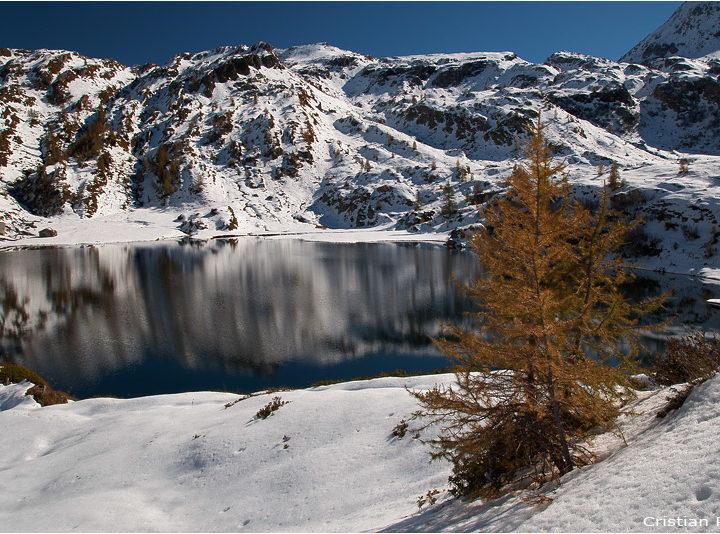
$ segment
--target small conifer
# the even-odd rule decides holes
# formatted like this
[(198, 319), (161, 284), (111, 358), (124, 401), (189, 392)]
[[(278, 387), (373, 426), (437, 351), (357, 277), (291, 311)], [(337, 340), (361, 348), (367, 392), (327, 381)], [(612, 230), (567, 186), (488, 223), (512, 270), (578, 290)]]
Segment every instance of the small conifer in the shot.
[(454, 190), (449, 180), (443, 187), (442, 192), (443, 200), (443, 204), (441, 212), (443, 216), (450, 217), (457, 213), (457, 205), (454, 199)]
[(63, 160), (63, 154), (59, 141), (55, 135), (52, 128), (48, 128), (43, 143), (43, 155), (44, 163), (47, 167)]
[(689, 168), (690, 162), (687, 158), (681, 158), (679, 161), (679, 173), (680, 175), (684, 175), (688, 173), (689, 172)]
[(608, 185), (611, 191), (616, 191), (625, 185), (625, 181), (621, 179), (617, 162), (613, 162), (611, 166), (609, 176)]

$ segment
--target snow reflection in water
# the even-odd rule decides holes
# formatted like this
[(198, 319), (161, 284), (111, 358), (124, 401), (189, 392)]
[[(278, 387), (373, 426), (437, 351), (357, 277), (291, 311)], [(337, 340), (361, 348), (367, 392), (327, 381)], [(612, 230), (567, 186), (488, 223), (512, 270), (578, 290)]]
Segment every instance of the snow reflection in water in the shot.
[[(4, 291), (1, 342), (10, 360), (27, 366), (81, 397), (106, 394), (129, 396), (206, 389), (250, 391), (272, 387), (304, 387), (321, 380), (372, 375), (401, 368), (411, 371), (431, 370), (448, 365), (428, 339), (439, 332), (439, 321), (463, 322), (473, 305), (460, 295), (451, 281), (452, 274), (460, 281), (468, 281), (479, 271), (473, 254), (452, 252), (437, 246), (390, 244), (332, 244), (285, 240), (242, 239), (235, 241), (216, 241), (200, 245), (184, 244), (113, 245), (94, 247), (16, 251), (0, 254), (0, 291)], [(719, 320), (704, 300), (720, 296), (720, 288), (686, 277), (643, 273), (631, 292), (640, 296), (676, 289), (667, 312), (704, 329), (717, 328)], [(648, 351), (661, 349), (662, 341), (656, 337), (644, 340)]]
[(425, 371), (446, 365), (427, 337), (439, 332), (439, 320), (463, 320), (462, 313), (471, 309), (450, 280), (453, 273), (461, 280), (470, 279), (477, 267), (472, 255), (449, 252), (441, 247), (392, 244), (325, 244), (290, 240), (276, 241), (244, 239), (236, 241), (216, 241), (203, 245), (112, 245), (97, 247), (16, 251), (0, 255), (3, 282), (16, 293), (26, 320), (16, 337), (9, 330), (1, 341), (13, 360), (51, 378), (58, 388), (70, 389), (78, 396), (98, 394), (135, 395), (203, 389), (253, 390), (267, 387), (306, 386), (320, 380), (370, 375), (399, 368)]

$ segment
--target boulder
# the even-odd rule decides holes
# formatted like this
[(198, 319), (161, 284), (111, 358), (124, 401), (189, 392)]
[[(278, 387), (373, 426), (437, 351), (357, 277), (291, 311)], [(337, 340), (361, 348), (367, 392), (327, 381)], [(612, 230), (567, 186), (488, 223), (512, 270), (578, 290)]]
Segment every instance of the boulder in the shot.
[(39, 231), (38, 237), (43, 238), (53, 237), (57, 236), (57, 231), (51, 228), (44, 228)]

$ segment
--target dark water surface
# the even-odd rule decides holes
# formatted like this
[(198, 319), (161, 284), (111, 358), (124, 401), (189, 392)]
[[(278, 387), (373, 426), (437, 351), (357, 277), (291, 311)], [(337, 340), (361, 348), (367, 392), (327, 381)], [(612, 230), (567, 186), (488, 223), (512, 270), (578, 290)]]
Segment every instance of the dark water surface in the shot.
[(10, 360), (35, 370), (59, 388), (79, 396), (104, 395), (133, 396), (207, 389), (249, 392), (270, 387), (304, 387), (322, 380), (371, 375), (400, 368), (410, 371), (426, 371), (449, 365), (427, 338), (439, 332), (438, 320), (454, 320), (472, 308), (457, 292), (450, 276), (468, 280), (478, 268), (473, 256), (435, 246), (387, 244), (331, 244), (286, 240), (278, 241), (247, 239), (236, 241), (214, 241), (200, 246), (187, 244), (111, 245), (96, 247), (26, 250), (0, 254), (1, 289), (17, 298), (5, 298), (5, 318), (23, 316), (19, 333), (8, 327), (0, 341)]
[[(397, 244), (334, 244), (284, 240), (243, 239), (235, 241), (214, 241), (203, 244), (141, 244), (13, 251), (0, 254), (0, 344), (8, 360), (31, 368), (59, 388), (82, 398), (95, 395), (135, 396), (198, 390), (254, 391), (271, 387), (305, 387), (322, 380), (367, 376), (400, 368), (412, 372), (429, 371), (449, 365), (428, 339), (440, 331), (439, 321), (469, 322), (464, 313), (474, 309), (450, 281), (453, 275), (460, 281), (468, 281), (480, 271), (475, 258), (470, 252), (454, 252), (438, 246)], [(675, 288), (668, 312), (677, 315), (676, 323), (687, 322), (708, 329), (717, 329), (720, 317), (704, 303), (707, 298), (720, 298), (720, 288), (688, 277), (644, 274), (632, 290), (637, 296), (658, 294), (664, 289)], [(657, 349), (661, 341), (649, 338), (644, 341), (649, 351)]]

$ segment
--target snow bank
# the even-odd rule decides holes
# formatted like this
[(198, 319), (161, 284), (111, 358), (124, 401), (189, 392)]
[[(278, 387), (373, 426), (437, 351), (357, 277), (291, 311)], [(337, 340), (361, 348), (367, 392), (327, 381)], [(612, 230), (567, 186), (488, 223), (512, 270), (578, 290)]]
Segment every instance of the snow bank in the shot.
[(31, 409), (40, 408), (40, 405), (33, 400), (32, 396), (26, 396), (26, 391), (34, 385), (27, 381), (23, 381), (17, 384), (11, 384), (7, 386), (0, 385), (0, 393), (0, 412), (18, 407), (22, 407), (25, 409)]
[[(0, 241), (0, 250), (10, 250), (26, 247), (100, 245), (115, 243), (140, 243), (154, 241), (175, 241), (188, 237), (178, 229), (177, 213), (172, 211), (133, 210), (128, 212), (109, 215), (99, 215), (91, 219), (83, 219), (73, 214), (68, 214), (38, 223), (38, 228), (51, 227), (59, 232), (57, 236), (45, 238), (30, 236), (19, 238), (12, 241)], [(337, 243), (406, 242), (445, 243), (449, 235), (448, 231), (414, 233), (408, 231), (388, 228), (328, 229), (315, 228), (311, 225), (297, 222), (286, 224), (269, 224), (245, 225), (234, 231), (208, 229), (200, 230), (193, 238), (203, 240), (221, 238), (235, 238), (259, 237), (271, 239), (298, 239), (310, 241)]]
[[(622, 449), (615, 438), (600, 435), (595, 446), (607, 459), (593, 466), (575, 470), (549, 495), (551, 504), (532, 505), (523, 494), (511, 494), (488, 503), (453, 500), (444, 495), (436, 505), (417, 511), (416, 498), (434, 488), (444, 489), (451, 466), (442, 461), (428, 463), (428, 449), (409, 434), (400, 440), (392, 436), (394, 425), (418, 408), (404, 388), (426, 388), (453, 380), (452, 375), (388, 378), (258, 395), (224, 407), (239, 397), (228, 393), (201, 392), (123, 400), (93, 399), (40, 409), (23, 394), (29, 383), (0, 387), (1, 442), (0, 531), (353, 531), (386, 529), (390, 531), (718, 531), (716, 514), (720, 514), (718, 424), (720, 420), (720, 377), (697, 387), (681, 409), (660, 420), (654, 415), (668, 398), (668, 390), (643, 392), (630, 414), (620, 420), (629, 446)], [(276, 394), (288, 402), (263, 421), (254, 416)]]
[[(409, 436), (399, 440), (391, 435), (396, 424), (417, 408), (403, 386), (428, 387), (450, 375), (403, 379), (389, 378), (357, 383), (259, 395), (225, 408), (237, 395), (209, 392), (189, 393), (123, 400), (93, 399), (39, 409), (27, 402), (13, 402), (30, 384), (0, 386), (0, 411), (1, 447), (0, 531), (328, 531), (372, 529), (415, 511), (417, 496), (446, 483), (449, 465), (428, 462), (427, 448)], [(255, 413), (276, 395), (289, 402), (265, 420), (255, 419)]]
[(720, 443), (717, 438), (720, 421), (720, 378), (716, 378), (696, 388), (678, 412), (671, 417), (660, 419), (631, 445), (595, 467), (581, 471), (558, 490), (552, 505), (522, 525), (522, 530), (539, 531), (563, 529), (578, 531), (643, 531), (647, 532), (688, 531), (720, 531), (720, 463)]

